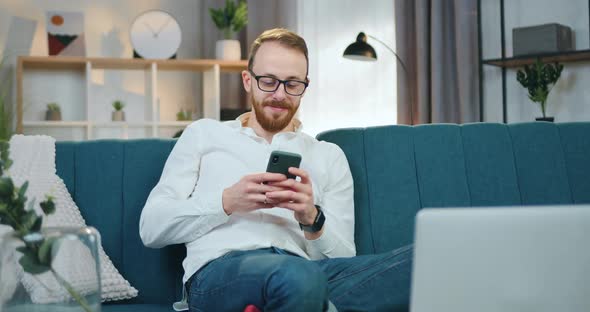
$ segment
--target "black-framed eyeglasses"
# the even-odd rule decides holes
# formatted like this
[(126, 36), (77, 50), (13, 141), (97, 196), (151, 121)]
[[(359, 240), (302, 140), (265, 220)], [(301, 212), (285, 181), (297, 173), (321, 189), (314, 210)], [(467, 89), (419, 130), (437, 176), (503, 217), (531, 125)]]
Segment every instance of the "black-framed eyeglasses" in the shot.
[(285, 92), (290, 95), (295, 96), (299, 96), (303, 94), (308, 86), (308, 83), (303, 81), (290, 79), (286, 80), (281, 80), (271, 76), (260, 76), (256, 75), (253, 71), (249, 70), (257, 82), (257, 85), (260, 90), (264, 92), (274, 92), (278, 89), (281, 84), (283, 84)]

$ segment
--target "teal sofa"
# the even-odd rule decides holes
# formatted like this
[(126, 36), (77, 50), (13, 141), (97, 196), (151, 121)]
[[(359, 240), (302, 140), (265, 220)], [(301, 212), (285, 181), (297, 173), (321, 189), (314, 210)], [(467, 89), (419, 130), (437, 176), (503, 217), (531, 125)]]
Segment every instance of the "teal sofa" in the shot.
[[(590, 203), (590, 122), (556, 124), (541, 122), (508, 125), (487, 123), (459, 125), (443, 124), (413, 126), (390, 126), (333, 130), (318, 135), (319, 139), (338, 144), (345, 151), (354, 179), (356, 219), (355, 237), (358, 254), (379, 253), (412, 243), (415, 213), (423, 207), (452, 207)], [(88, 224), (100, 230), (105, 250), (124, 277), (139, 290), (139, 296), (131, 300), (104, 304), (103, 311), (138, 311), (147, 312), (172, 311), (171, 303), (181, 297), (182, 260), (184, 256), (184, 246), (171, 246), (160, 249), (144, 248), (139, 236), (138, 225), (141, 210), (149, 193), (158, 180), (168, 155), (175, 144), (174, 140), (143, 139), (139, 140), (107, 140), (57, 143), (57, 174), (62, 177)]]

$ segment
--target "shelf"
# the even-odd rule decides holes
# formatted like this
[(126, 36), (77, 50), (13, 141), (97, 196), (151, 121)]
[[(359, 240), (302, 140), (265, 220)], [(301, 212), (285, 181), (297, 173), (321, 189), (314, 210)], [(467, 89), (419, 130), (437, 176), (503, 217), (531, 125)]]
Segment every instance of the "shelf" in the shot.
[(519, 56), (508, 58), (490, 59), (482, 60), (483, 64), (491, 65), (501, 67), (512, 68), (521, 67), (525, 65), (534, 64), (537, 58), (541, 58), (541, 61), (545, 63), (551, 63), (556, 62), (564, 63), (573, 62), (590, 61), (590, 49), (588, 50), (582, 50), (566, 52), (540, 54)]
[(90, 122), (84, 121), (23, 121), (23, 126), (34, 127), (86, 127), (89, 123)]
[(96, 127), (131, 127), (129, 128), (136, 127), (150, 127), (154, 126), (161, 127), (185, 127), (195, 121), (192, 120), (190, 121), (172, 121), (150, 122), (126, 122), (122, 121), (106, 122), (89, 122), (90, 125)]
[(192, 121), (175, 121), (151, 122), (103, 122), (81, 121), (24, 121), (22, 126), (33, 127), (85, 127), (87, 126), (111, 128), (123, 127), (136, 128), (157, 126), (160, 127), (185, 127), (189, 125), (195, 121), (191, 120)]
[(112, 121), (110, 122), (89, 122), (89, 125), (95, 127), (109, 127), (113, 128), (122, 127), (149, 127), (153, 126), (153, 123), (149, 122), (134, 122), (116, 121)]
[[(130, 133), (145, 132), (145, 136), (152, 137), (158, 137), (161, 132), (183, 129), (194, 121), (160, 120), (160, 109), (164, 108), (170, 113), (171, 106), (160, 106), (158, 92), (158, 74), (164, 72), (194, 72), (201, 75), (202, 98), (200, 102), (202, 107), (202, 117), (220, 120), (221, 73), (238, 74), (247, 68), (247, 60), (230, 61), (206, 59), (150, 59), (79, 57), (40, 56), (19, 56), (16, 72), (16, 133), (23, 133), (23, 127), (34, 128), (38, 131), (53, 131), (60, 128), (70, 131), (78, 127), (83, 128), (87, 139), (94, 139), (98, 133), (120, 132), (124, 138)], [(75, 74), (76, 79), (84, 75), (84, 98), (79, 100), (84, 104), (85, 109), (80, 108), (76, 116), (84, 115), (89, 120), (67, 121), (51, 121), (35, 120), (31, 115), (23, 122), (25, 94), (34, 94), (33, 86), (24, 84), (24, 77), (28, 72), (33, 70), (50, 71), (64, 71), (66, 76), (70, 77)], [(93, 69), (102, 70), (135, 70), (144, 71), (145, 103), (144, 111), (148, 117), (144, 119), (140, 118), (133, 121), (112, 122), (107, 118), (98, 121), (94, 112), (91, 108), (102, 95), (94, 93), (92, 79)]]
[(159, 125), (157, 126), (172, 127), (185, 127), (189, 125), (195, 121), (193, 120), (189, 120), (191, 121), (163, 121), (156, 123)]
[(19, 61), (24, 69), (46, 69), (81, 70), (85, 70), (87, 62), (91, 64), (93, 69), (133, 70), (143, 70), (150, 69), (152, 64), (156, 64), (159, 70), (184, 71), (206, 71), (211, 69), (218, 64), (221, 72), (239, 72), (246, 69), (247, 65), (247, 60), (231, 61), (208, 59), (143, 59), (121, 58), (76, 57), (37, 56), (20, 56)]

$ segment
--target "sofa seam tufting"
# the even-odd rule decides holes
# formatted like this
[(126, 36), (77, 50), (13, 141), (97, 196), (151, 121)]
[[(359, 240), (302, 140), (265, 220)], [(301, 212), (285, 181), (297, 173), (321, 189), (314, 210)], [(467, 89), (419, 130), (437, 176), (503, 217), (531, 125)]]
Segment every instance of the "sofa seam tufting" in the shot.
[(121, 208), (120, 214), (121, 222), (120, 224), (121, 228), (121, 248), (120, 253), (121, 251), (122, 268), (123, 274), (127, 274), (127, 264), (125, 252), (125, 240), (126, 236), (125, 217), (125, 210), (124, 193), (125, 183), (124, 185), (125, 179), (125, 166), (126, 156), (125, 152), (126, 148), (126, 144), (120, 142), (121, 150), (121, 155), (122, 159), (121, 164), (122, 164), (121, 177), (121, 184), (122, 190), (120, 194)]
[(473, 202), (470, 184), (468, 172), (467, 174), (467, 162), (465, 154), (465, 149), (463, 133), (463, 125), (462, 125), (460, 126), (459, 127), (459, 134), (461, 141), (461, 149), (462, 149), (461, 153), (463, 156), (463, 160), (465, 179), (467, 189), (467, 193), (469, 198), (469, 206), (473, 206)]
[(513, 165), (516, 178), (516, 183), (520, 201), (519, 205), (523, 205), (523, 197), (521, 189), (521, 183), (519, 174), (518, 170), (517, 161), (515, 153), (514, 141), (512, 135), (511, 127), (505, 124), (505, 128), (507, 133), (510, 140), (511, 149), (512, 155)]
[(555, 125), (554, 125), (557, 130), (557, 135), (559, 139), (559, 142), (561, 154), (563, 161), (567, 183), (567, 187), (569, 192), (570, 198), (570, 203), (575, 204), (574, 195), (573, 197), (573, 192), (570, 181), (570, 176), (568, 168), (569, 168), (567, 161), (567, 157), (565, 155), (562, 132), (561, 131), (561, 126)]
[(410, 135), (412, 146), (412, 154), (414, 166), (414, 171), (416, 182), (416, 187), (418, 195), (418, 210), (421, 210), (423, 207), (421, 195), (421, 190), (420, 185), (421, 185), (418, 172), (418, 164), (416, 160), (415, 138), (415, 128), (412, 126), (409, 127), (410, 131)]
[(373, 230), (372, 222), (373, 212), (371, 204), (371, 193), (369, 187), (369, 174), (367, 169), (366, 171), (367, 165), (367, 157), (365, 140), (366, 128), (363, 128), (361, 137), (362, 141), (363, 161), (364, 164), (363, 169), (365, 173), (365, 180), (364, 182), (366, 187), (367, 193), (367, 202), (368, 216), (369, 216), (368, 220), (370, 228), (371, 228), (370, 232), (371, 238), (372, 252), (376, 254), (376, 246), (374, 237), (375, 237)]

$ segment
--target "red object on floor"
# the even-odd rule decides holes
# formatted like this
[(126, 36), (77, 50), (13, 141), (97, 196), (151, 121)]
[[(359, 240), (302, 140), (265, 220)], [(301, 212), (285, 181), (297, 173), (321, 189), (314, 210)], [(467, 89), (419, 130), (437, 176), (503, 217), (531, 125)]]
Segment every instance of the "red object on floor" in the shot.
[(260, 312), (260, 311), (256, 306), (252, 305), (248, 305), (245, 309), (244, 312)]

